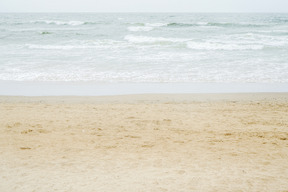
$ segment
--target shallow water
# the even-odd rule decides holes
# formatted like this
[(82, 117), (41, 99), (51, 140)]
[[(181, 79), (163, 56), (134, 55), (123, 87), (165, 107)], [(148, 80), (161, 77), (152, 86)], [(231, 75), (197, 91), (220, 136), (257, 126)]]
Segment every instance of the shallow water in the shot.
[(288, 14), (211, 14), (143, 13), (139, 14), (133, 13), (126, 14), (122, 13), (97, 14), (89, 13), (62, 13), (24, 14), (0, 13), (0, 80), (19, 81), (71, 81), (82, 82), (90, 81), (100, 83), (106, 82), (147, 83), (177, 82), (182, 83), (288, 83)]

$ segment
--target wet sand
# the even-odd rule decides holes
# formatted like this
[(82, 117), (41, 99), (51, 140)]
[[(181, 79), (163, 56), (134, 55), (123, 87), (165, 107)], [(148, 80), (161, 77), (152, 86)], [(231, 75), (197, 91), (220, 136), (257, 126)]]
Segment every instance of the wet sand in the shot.
[(103, 192), (124, 191), (153, 191), (157, 192), (166, 191), (176, 192), (185, 191), (273, 191), (281, 192), (288, 191), (288, 94), (284, 93), (270, 94), (231, 94), (139, 95), (94, 97), (0, 97), (0, 192), (62, 191), (77, 192), (81, 191), (90, 192), (99, 191)]

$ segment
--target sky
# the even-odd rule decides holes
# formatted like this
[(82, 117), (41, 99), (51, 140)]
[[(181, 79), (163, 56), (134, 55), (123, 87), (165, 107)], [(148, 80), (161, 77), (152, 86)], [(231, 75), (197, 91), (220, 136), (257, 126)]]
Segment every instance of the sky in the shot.
[(288, 0), (0, 0), (0, 12), (288, 12)]

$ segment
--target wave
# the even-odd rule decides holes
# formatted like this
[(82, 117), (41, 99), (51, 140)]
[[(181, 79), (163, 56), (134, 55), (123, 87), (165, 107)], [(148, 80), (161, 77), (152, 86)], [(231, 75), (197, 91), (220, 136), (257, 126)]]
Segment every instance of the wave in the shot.
[(40, 24), (57, 25), (64, 25), (77, 26), (79, 25), (100, 24), (96, 22), (74, 21), (69, 21), (53, 20), (36, 20), (38, 21), (34, 21), (19, 23), (8, 23), (13, 25), (28, 24)]
[(166, 26), (169, 24), (167, 23), (146, 23), (145, 26), (156, 27), (161, 27)]
[(127, 47), (127, 43), (120, 41), (105, 39), (104, 40), (96, 41), (80, 41), (70, 42), (70, 44), (26, 44), (23, 46), (29, 49), (33, 49), (52, 50), (62, 50), (81, 49), (117, 49), (125, 47)]
[(200, 50), (260, 50), (264, 48), (264, 46), (263, 45), (249, 44), (228, 44), (212, 42), (194, 42), (190, 41), (188, 42), (187, 43), (187, 48), (191, 49)]
[(127, 30), (133, 32), (144, 31), (150, 31), (154, 29), (155, 28), (166, 26), (167, 26), (167, 23), (130, 23), (129, 24), (134, 26), (130, 26), (126, 29), (129, 29)]
[(127, 30), (132, 32), (145, 31), (150, 31), (154, 29), (153, 27), (143, 26), (133, 26), (135, 27), (130, 27), (126, 28), (129, 29)]
[[(249, 28), (263, 27), (271, 25), (271, 22), (270, 24), (256, 23), (244, 23), (238, 22), (240, 23), (222, 22), (212, 22), (198, 21), (200, 22), (186, 23), (176, 22), (164, 23), (158, 22), (160, 23), (124, 23), (127, 25), (133, 25), (129, 27), (146, 27), (148, 30), (148, 27), (152, 28), (171, 27), (193, 27), (202, 26), (223, 27), (251, 27)], [(68, 25), (73, 26), (86, 25), (105, 24), (101, 22), (83, 21), (79, 21), (71, 20), (73, 21), (57, 20), (35, 20), (37, 21), (23, 22), (12, 22), (14, 23), (1, 22), (0, 25), (15, 25), (34, 24), (38, 24), (59, 25)]]
[(138, 48), (142, 48), (146, 47), (147, 49), (146, 45), (150, 47), (166, 46), (171, 47), (180, 47), (185, 48), (186, 44), (189, 40), (190, 39), (172, 38), (157, 37), (141, 36), (128, 35), (124, 37), (124, 41), (120, 41), (109, 39), (90, 41), (78, 41), (72, 42), (65, 44), (25, 44), (24, 47), (31, 49), (54, 50), (61, 50), (84, 49), (108, 49), (112, 50), (117, 49), (123, 49), (131, 47)]
[(22, 22), (6, 23), (2, 23), (0, 24), (11, 25), (17, 25), (34, 24), (41, 24), (58, 25), (70, 25), (74, 26), (77, 25), (81, 25), (88, 24), (87, 22), (77, 21), (64, 21), (48, 20), (38, 20), (38, 21)]
[(166, 25), (169, 27), (189, 27), (206, 26), (224, 27), (263, 27), (268, 25), (260, 24), (242, 23), (235, 23), (217, 22), (197, 22), (195, 23), (170, 23)]
[(166, 25), (169, 27), (185, 27), (198, 26), (198, 24), (194, 23), (170, 23)]
[[(156, 48), (163, 47), (177, 49), (207, 50), (224, 50), (228, 51), (239, 50), (252, 50), (275, 49), (287, 49), (288, 44), (287, 38), (273, 37), (270, 38), (265, 36), (247, 36), (247, 38), (244, 36), (232, 36), (228, 38), (220, 37), (216, 39), (204, 40), (190, 39), (182, 38), (178, 38), (155, 36), (127, 35), (121, 40), (106, 39), (90, 40), (77, 40), (66, 42), (62, 44), (25, 44), (24, 46), (29, 49), (61, 50), (82, 49), (97, 49), (101, 50), (106, 49), (112, 50), (116, 49), (139, 48)], [(44, 31), (40, 34), (46, 35), (51, 34), (50, 32)]]
[(69, 21), (53, 20), (35, 20), (37, 21), (20, 22), (11, 22), (13, 23), (5, 22), (1, 22), (0, 25), (18, 25), (35, 24), (40, 24), (57, 25), (67, 25), (74, 26), (83, 25), (87, 25), (102, 24), (98, 22), (79, 21)]
[(144, 36), (142, 36), (128, 35), (124, 37), (124, 41), (125, 40), (131, 43), (135, 43), (150, 44), (156, 44), (179, 43), (188, 41), (188, 39), (174, 38), (155, 37)]
[(28, 24), (25, 22), (11, 22), (13, 23), (9, 22), (0, 22), (0, 25), (19, 25)]
[(159, 27), (166, 26), (170, 23), (127, 23), (126, 24), (135, 26), (139, 26), (154, 27)]
[(30, 23), (42, 24), (57, 25), (70, 25), (72, 26), (83, 25), (87, 22), (79, 21), (61, 21), (49, 20), (46, 20), (42, 21), (34, 21)]
[(127, 23), (134, 26), (149, 27), (174, 27), (178, 28), (185, 27), (200, 27), (198, 26), (207, 27), (247, 27), (253, 28), (258, 27), (263, 27), (268, 26), (267, 24), (253, 23), (238, 23), (220, 22), (208, 22), (198, 21), (200, 22), (188, 23), (175, 22), (167, 23)]
[(55, 50), (63, 50), (78, 49), (93, 48), (93, 46), (81, 45), (44, 45), (30, 44), (26, 44), (25, 46), (30, 49), (38, 49)]
[(248, 23), (237, 23), (221, 22), (210, 22), (206, 24), (208, 25), (206, 26), (211, 26), (226, 27), (253, 27), (251, 28), (256, 27), (263, 27), (268, 26), (264, 24)]

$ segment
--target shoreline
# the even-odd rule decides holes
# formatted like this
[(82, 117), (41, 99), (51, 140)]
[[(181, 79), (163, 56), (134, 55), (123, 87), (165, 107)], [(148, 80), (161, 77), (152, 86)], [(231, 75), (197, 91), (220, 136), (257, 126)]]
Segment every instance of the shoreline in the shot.
[(0, 95), (15, 96), (97, 96), (120, 95), (150, 94), (178, 94), (207, 93), (275, 93), (288, 92), (288, 83), (107, 83), (85, 82), (31, 82), (9, 81), (0, 81)]
[(0, 95), (0, 103), (41, 103), (56, 104), (60, 103), (65, 104), (124, 104), (150, 104), (179, 103), (204, 102), (258, 102), (262, 101), (269, 102), (288, 102), (288, 92), (283, 93), (206, 93), (174, 94), (138, 94), (118, 95), (96, 96), (6, 96)]

